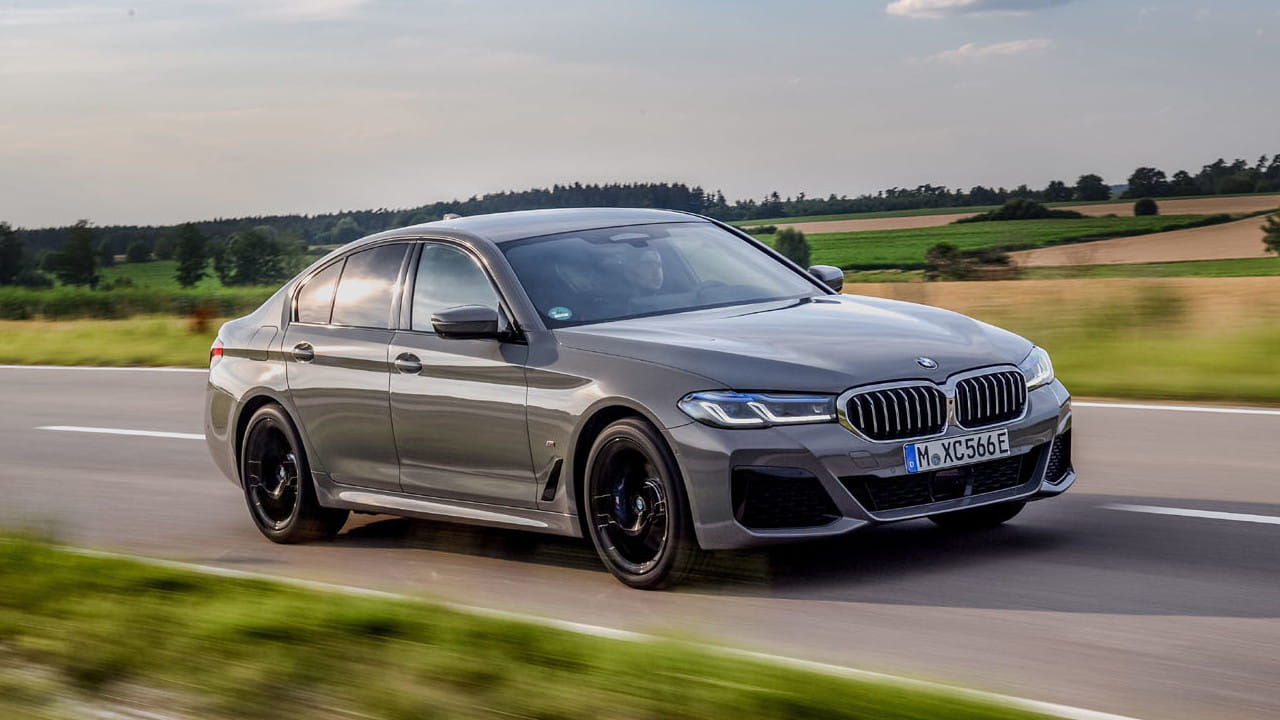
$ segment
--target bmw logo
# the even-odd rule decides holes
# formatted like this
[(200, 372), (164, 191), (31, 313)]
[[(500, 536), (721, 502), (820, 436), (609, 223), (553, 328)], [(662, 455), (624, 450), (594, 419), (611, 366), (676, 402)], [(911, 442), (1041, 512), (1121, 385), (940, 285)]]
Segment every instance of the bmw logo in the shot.
[(938, 363), (934, 360), (928, 357), (921, 356), (916, 358), (916, 363), (925, 369), (932, 370), (938, 368)]

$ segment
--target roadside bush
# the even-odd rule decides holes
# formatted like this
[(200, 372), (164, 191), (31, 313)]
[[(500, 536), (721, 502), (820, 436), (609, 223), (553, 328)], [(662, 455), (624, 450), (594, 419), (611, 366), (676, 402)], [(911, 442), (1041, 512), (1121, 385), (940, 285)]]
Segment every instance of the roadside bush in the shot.
[(1158, 206), (1155, 200), (1147, 196), (1136, 201), (1134, 205), (1134, 216), (1153, 216), (1158, 214)]
[(796, 264), (804, 268), (808, 268), (810, 261), (810, 246), (803, 232), (792, 228), (784, 228), (776, 233), (775, 240), (775, 249)]
[(1075, 211), (1051, 209), (1033, 200), (1019, 197), (1008, 200), (1001, 208), (954, 221), (953, 224), (960, 224), (978, 222), (1042, 219), (1079, 219), (1087, 216)]
[(13, 287), (0, 288), (0, 319), (21, 320), (43, 317), (49, 319), (78, 319), (82, 318), (117, 319), (141, 315), (160, 315), (189, 316), (198, 308), (212, 309), (218, 317), (238, 316), (252, 311), (274, 292), (274, 288), (263, 287), (210, 290), (182, 290), (124, 286), (105, 291), (63, 286), (50, 289), (36, 289)]
[(759, 225), (757, 226), (748, 226), (741, 229), (750, 234), (755, 235), (769, 235), (777, 233), (777, 227), (774, 225)]
[(1264, 233), (1263, 242), (1268, 251), (1280, 255), (1280, 213), (1276, 213), (1268, 217), (1262, 228)]
[(1011, 279), (1017, 275), (1017, 269), (1006, 252), (995, 248), (985, 248), (962, 250), (949, 243), (941, 243), (930, 248), (926, 253), (924, 275), (926, 281), (950, 280), (955, 281), (986, 279)]

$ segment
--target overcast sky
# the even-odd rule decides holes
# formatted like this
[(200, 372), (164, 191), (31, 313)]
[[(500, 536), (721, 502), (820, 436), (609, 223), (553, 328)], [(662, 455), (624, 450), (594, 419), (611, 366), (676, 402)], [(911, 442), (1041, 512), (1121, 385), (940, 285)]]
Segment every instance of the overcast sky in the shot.
[(1280, 4), (1274, 0), (1194, 1), (1056, 0), (148, 0), (114, 1), (0, 0), (0, 219), (26, 228), (75, 222), (150, 224), (246, 215), (410, 206), (492, 192), (569, 182), (682, 181), (742, 198), (769, 192), (854, 195), (896, 185), (1033, 185), (1095, 172), (1118, 184), (1139, 164), (1192, 171), (1214, 159), (1280, 154)]

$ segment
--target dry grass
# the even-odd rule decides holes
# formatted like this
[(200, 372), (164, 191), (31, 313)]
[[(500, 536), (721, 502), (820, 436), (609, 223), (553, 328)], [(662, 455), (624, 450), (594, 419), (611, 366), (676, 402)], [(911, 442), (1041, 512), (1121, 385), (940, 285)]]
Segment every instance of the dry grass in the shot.
[(1079, 395), (1164, 399), (1185, 399), (1280, 403), (1280, 277), (1188, 278), (1111, 278), (1004, 282), (859, 284), (850, 288), (860, 294), (925, 303), (961, 312), (1019, 333), (1050, 350), (1059, 375), (1072, 391)]
[(1021, 266), (1030, 267), (1191, 261), (1242, 258), (1256, 258), (1269, 256), (1262, 241), (1264, 217), (1253, 217), (1225, 224), (1153, 234), (1031, 250), (1011, 253), (1011, 257)]

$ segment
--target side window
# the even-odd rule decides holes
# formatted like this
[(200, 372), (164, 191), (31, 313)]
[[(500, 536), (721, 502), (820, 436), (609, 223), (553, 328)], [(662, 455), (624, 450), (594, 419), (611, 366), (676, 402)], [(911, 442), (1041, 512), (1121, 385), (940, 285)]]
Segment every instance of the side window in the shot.
[(396, 244), (378, 247), (352, 254), (348, 257), (336, 290), (331, 323), (337, 325), (385, 329), (391, 327), (391, 319), (396, 287), (407, 244)]
[(485, 272), (469, 254), (450, 246), (435, 244), (426, 244), (421, 254), (414, 289), (411, 321), (413, 331), (432, 331), (431, 316), (439, 310), (464, 305), (480, 305), (493, 308), (498, 308), (498, 296)]
[(329, 323), (332, 309), (335, 288), (344, 263), (339, 261), (330, 265), (314, 275), (298, 293), (295, 307), (296, 321), (304, 323), (323, 324)]

